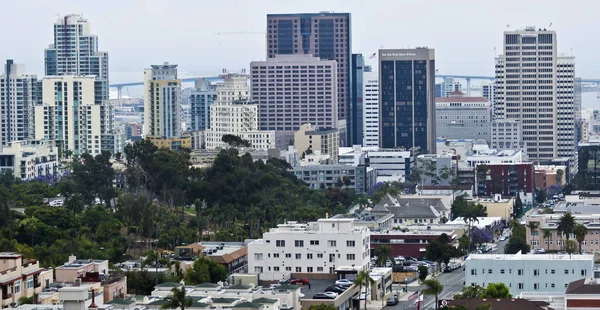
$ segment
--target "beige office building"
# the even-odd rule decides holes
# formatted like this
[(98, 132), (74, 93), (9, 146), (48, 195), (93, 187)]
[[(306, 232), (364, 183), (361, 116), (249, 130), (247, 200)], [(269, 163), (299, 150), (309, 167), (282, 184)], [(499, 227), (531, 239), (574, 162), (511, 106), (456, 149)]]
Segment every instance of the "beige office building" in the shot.
[(300, 128), (294, 135), (295, 148), (300, 155), (309, 149), (313, 152), (318, 151), (323, 155), (328, 154), (333, 162), (337, 164), (339, 155), (339, 133), (337, 129), (331, 128), (317, 129), (310, 124), (303, 124)]

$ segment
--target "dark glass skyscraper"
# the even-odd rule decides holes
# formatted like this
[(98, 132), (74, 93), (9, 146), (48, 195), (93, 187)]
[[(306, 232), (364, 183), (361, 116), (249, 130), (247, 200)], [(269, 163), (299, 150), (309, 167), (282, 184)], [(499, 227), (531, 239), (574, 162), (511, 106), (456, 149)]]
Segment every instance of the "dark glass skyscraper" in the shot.
[(337, 60), (338, 119), (340, 120), (340, 131), (343, 132), (347, 129), (343, 122), (347, 119), (350, 92), (351, 49), (351, 30), (350, 13), (339, 13), (322, 12), (318, 13), (276, 14), (267, 14), (267, 58), (273, 58), (279, 54), (311, 54), (324, 60)]
[(379, 107), (380, 115), (380, 148), (394, 148), (403, 147), (407, 149), (415, 147), (422, 151), (426, 150), (431, 153), (436, 153), (435, 104), (435, 64), (434, 49), (418, 48), (417, 49), (379, 50), (379, 74), (380, 80), (379, 85), (380, 103)]
[(363, 86), (364, 58), (362, 54), (352, 54), (350, 77), (350, 93), (348, 109), (348, 116), (346, 125), (347, 127), (348, 145), (363, 145)]

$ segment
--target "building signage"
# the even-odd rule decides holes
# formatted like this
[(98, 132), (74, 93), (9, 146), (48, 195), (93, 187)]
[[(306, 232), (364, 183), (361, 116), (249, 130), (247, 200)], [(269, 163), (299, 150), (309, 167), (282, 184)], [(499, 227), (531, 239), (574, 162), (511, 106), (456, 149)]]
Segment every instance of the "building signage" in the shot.
[(380, 55), (383, 57), (405, 57), (416, 56), (416, 53), (406, 52), (399, 53), (393, 52), (385, 52)]

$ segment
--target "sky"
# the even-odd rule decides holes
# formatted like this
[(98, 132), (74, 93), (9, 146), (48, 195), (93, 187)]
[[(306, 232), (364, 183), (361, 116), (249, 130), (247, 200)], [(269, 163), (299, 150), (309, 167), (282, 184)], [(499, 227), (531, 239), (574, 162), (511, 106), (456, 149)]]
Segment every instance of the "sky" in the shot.
[[(494, 47), (502, 51), (502, 31), (518, 29), (531, 25), (557, 31), (558, 52), (576, 55), (576, 74), (584, 78), (600, 78), (599, 45), (596, 32), (600, 27), (600, 1), (594, 0), (587, 1), (527, 0), (470, 0), (259, 0), (227, 0), (223, 1), (191, 0), (110, 0), (92, 1), (70, 0), (2, 0), (1, 9), (4, 13), (0, 19), (1, 38), (0, 61), (8, 59), (25, 64), (27, 73), (43, 75), (43, 51), (52, 41), (54, 23), (59, 15), (82, 14), (91, 24), (91, 32), (99, 36), (99, 50), (109, 52), (110, 83), (141, 81), (144, 68), (167, 61), (179, 65), (180, 77), (219, 75), (223, 67), (234, 73), (248, 67), (251, 61), (265, 59), (265, 37), (261, 34), (229, 35), (214, 35), (223, 32), (265, 32), (267, 13), (309, 13), (323, 11), (350, 12), (352, 21), (352, 51), (368, 57), (380, 48), (400, 48), (426, 46), (435, 49), (436, 67), (440, 74), (493, 76), (494, 67)], [(366, 62), (376, 66), (376, 59)]]

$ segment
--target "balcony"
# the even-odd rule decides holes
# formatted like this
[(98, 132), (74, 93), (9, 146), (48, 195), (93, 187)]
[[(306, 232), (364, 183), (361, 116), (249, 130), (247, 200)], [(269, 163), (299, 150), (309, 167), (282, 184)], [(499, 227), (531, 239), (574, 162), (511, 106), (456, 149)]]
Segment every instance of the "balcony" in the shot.
[(13, 294), (6, 294), (8, 295), (4, 295), (2, 299), (4, 300), (11, 299), (13, 296)]

